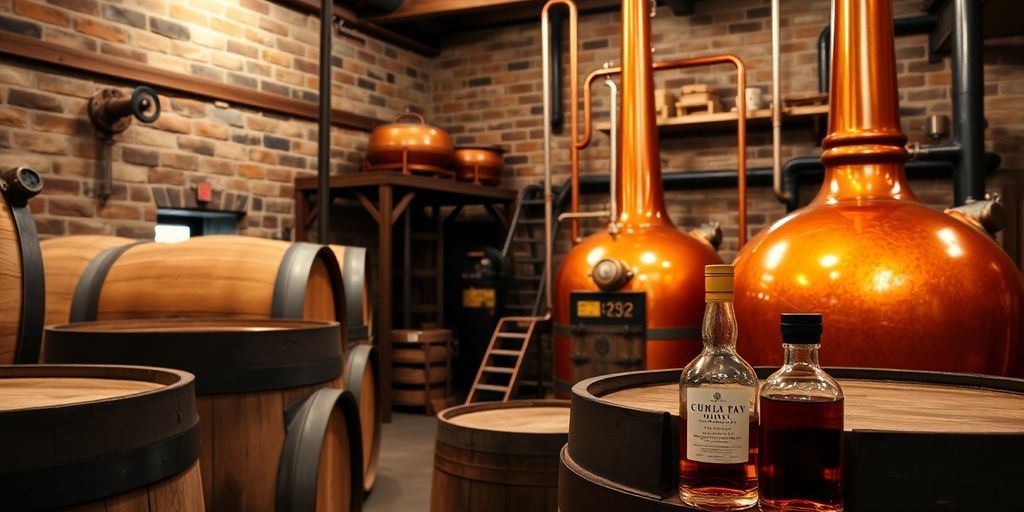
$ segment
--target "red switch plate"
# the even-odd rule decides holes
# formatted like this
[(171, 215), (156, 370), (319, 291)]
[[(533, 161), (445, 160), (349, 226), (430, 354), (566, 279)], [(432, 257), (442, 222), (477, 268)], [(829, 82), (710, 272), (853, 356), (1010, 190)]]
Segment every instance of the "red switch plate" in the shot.
[(212, 200), (212, 195), (213, 191), (212, 187), (209, 183), (201, 182), (196, 184), (196, 198), (197, 202), (207, 203)]

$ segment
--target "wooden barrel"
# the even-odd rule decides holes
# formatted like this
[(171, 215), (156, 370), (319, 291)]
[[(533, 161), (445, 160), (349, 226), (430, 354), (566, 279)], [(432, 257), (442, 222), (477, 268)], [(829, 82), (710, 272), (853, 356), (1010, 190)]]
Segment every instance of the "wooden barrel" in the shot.
[(358, 405), (351, 393), (342, 390), (343, 353), (338, 341), (340, 326), (335, 322), (288, 320), (209, 319), (150, 319), (77, 323), (47, 327), (43, 360), (50, 363), (87, 362), (133, 363), (179, 368), (195, 373), (200, 419), (202, 486), (208, 509), (270, 511), (278, 504), (278, 510), (359, 511), (363, 499), (362, 446)]
[(370, 266), (367, 257), (367, 249), (362, 247), (334, 245), (329, 245), (330, 250), (334, 253), (339, 264), (345, 292), (345, 301), (347, 309), (348, 339), (350, 343), (363, 340), (368, 341), (372, 339), (373, 315), (373, 302), (371, 292)]
[[(45, 275), (46, 293), (45, 325), (52, 325), (72, 321), (71, 310), (77, 290), (84, 296), (76, 303), (81, 307), (86, 301), (84, 297), (89, 294), (94, 280), (98, 278), (102, 281), (95, 268), (109, 268), (107, 261), (118, 256), (132, 245), (140, 242), (130, 238), (100, 235), (75, 235), (53, 238), (40, 242), (40, 246)], [(82, 275), (87, 275), (91, 277), (82, 281)]]
[[(1024, 454), (1024, 380), (963, 374), (863, 369), (827, 369), (841, 384), (845, 395), (844, 471), (845, 511), (904, 510), (1013, 510), (1019, 507), (1019, 454)], [(603, 510), (678, 511), (682, 506), (678, 497), (678, 370), (615, 374), (581, 381), (573, 389), (569, 442), (561, 457), (558, 504), (562, 512)], [(762, 380), (775, 370), (767, 367), (756, 369)]]
[[(294, 243), (250, 237), (224, 235), (197, 237), (178, 244), (139, 243), (110, 248), (100, 252), (88, 263), (78, 279), (69, 305), (66, 294), (52, 294), (48, 298), (56, 303), (48, 306), (55, 311), (66, 309), (72, 322), (125, 319), (182, 317), (283, 318), (337, 321), (345, 325), (345, 300), (341, 276), (333, 252), (322, 246), (306, 243)], [(62, 258), (56, 247), (74, 247), (80, 244), (72, 240), (47, 244), (47, 265), (70, 267), (82, 264), (79, 259), (69, 264), (57, 263)]]
[(450, 361), (452, 334), (450, 330), (438, 329), (408, 330), (392, 330), (392, 403), (397, 406), (410, 407), (427, 407), (427, 413), (441, 409), (430, 409), (432, 400), (447, 398), (450, 392)]
[(438, 428), (431, 499), (431, 512), (487, 511), (491, 512), (556, 511), (556, 488), (558, 481), (558, 453), (566, 442), (569, 424), (569, 402), (561, 400), (537, 400), (477, 403), (453, 407), (438, 413)]
[(352, 393), (358, 405), (362, 437), (363, 469), (364, 480), (363, 488), (366, 493), (371, 490), (375, 482), (379, 460), (382, 425), (382, 408), (380, 400), (378, 399), (381, 387), (380, 375), (380, 362), (377, 349), (371, 345), (358, 344), (350, 348), (345, 369), (345, 388)]
[(183, 371), (154, 368), (118, 366), (55, 366), (23, 365), (0, 367), (0, 435), (3, 455), (0, 459), (0, 509), (23, 511), (49, 510), (202, 512), (204, 507), (198, 458), (200, 439), (193, 376)]
[(42, 190), (42, 180), (35, 171), (22, 167), (0, 172), (0, 364), (37, 362), (42, 334), (44, 298), (44, 278), (37, 231), (26, 201)]

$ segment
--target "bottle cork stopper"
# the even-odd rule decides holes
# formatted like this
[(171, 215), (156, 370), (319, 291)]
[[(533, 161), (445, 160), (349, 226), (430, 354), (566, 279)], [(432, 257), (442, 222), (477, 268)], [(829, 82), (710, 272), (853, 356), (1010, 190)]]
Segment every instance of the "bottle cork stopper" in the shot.
[(706, 300), (733, 300), (733, 280), (734, 270), (732, 265), (725, 264), (705, 265), (705, 290)]

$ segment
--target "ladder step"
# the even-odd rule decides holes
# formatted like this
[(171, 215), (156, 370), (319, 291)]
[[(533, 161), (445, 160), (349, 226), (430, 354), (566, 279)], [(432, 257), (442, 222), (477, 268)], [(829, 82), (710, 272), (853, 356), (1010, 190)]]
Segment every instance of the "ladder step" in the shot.
[(533, 225), (540, 224), (544, 224), (544, 219), (528, 219), (520, 218), (517, 223), (524, 224), (529, 224)]
[(527, 237), (525, 238), (514, 238), (513, 241), (523, 243), (535, 243), (539, 244), (544, 242), (544, 238), (536, 237)]
[(512, 278), (515, 280), (530, 281), (539, 281), (541, 280), (541, 276), (527, 276), (515, 275)]
[(513, 263), (540, 263), (546, 260), (543, 258), (537, 258), (531, 257), (527, 258), (519, 257), (513, 257)]
[(494, 373), (507, 374), (511, 375), (513, 373), (513, 369), (509, 368), (496, 367), (490, 366), (484, 366), (483, 369), (484, 372)]
[(524, 333), (500, 332), (497, 335), (498, 338), (515, 339), (526, 339), (527, 335)]
[(521, 204), (528, 205), (542, 205), (546, 202), (542, 199), (529, 199), (521, 201)]
[(504, 356), (517, 357), (522, 353), (517, 350), (498, 349), (494, 349), (489, 352), (493, 355)]
[(488, 384), (477, 384), (476, 389), (481, 390), (499, 392), (506, 392), (509, 388), (505, 386), (490, 385)]

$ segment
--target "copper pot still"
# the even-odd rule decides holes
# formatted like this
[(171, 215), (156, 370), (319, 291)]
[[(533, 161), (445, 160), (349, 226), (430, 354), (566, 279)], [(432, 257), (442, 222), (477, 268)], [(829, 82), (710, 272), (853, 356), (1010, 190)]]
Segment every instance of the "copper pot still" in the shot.
[[(397, 170), (407, 173), (412, 171), (435, 172), (445, 172), (452, 159), (453, 151), (452, 141), (448, 133), (441, 129), (427, 124), (423, 116), (414, 112), (407, 112), (396, 117), (393, 123), (377, 126), (371, 132), (367, 145), (365, 167), (369, 170)], [(399, 122), (404, 119), (413, 119), (418, 122)]]
[(496, 146), (483, 146), (479, 147), (455, 147), (452, 165), (456, 172), (456, 178), (461, 181), (471, 182), (475, 184), (486, 184), (495, 185), (501, 182), (501, 172), (503, 168), (503, 157), (504, 149)]
[[(619, 206), (615, 233), (606, 228), (584, 239), (565, 256), (555, 278), (553, 295), (554, 345), (556, 392), (566, 394), (572, 384), (586, 377), (629, 370), (673, 368), (684, 365), (701, 351), (700, 327), (704, 306), (704, 265), (723, 262), (708, 245), (678, 230), (669, 218), (664, 203), (654, 106), (650, 28), (650, 3), (646, 0), (625, 0), (622, 5), (621, 147), (614, 177), (617, 183), (616, 201)], [(611, 319), (612, 325), (597, 325)]]
[(889, 368), (1022, 376), (1022, 354), (1018, 340), (1021, 333), (1022, 283), (1013, 261), (980, 229), (922, 205), (909, 187), (904, 172), (906, 137), (900, 130), (894, 51), (892, 6), (889, 1), (835, 0), (833, 11), (834, 38), (828, 138), (823, 141), (824, 185), (810, 204), (770, 226), (742, 249), (735, 263), (736, 309), (739, 325), (738, 352), (753, 365), (778, 365), (782, 362), (778, 326), (780, 312), (821, 312), (824, 316), (822, 364), (830, 366)]

